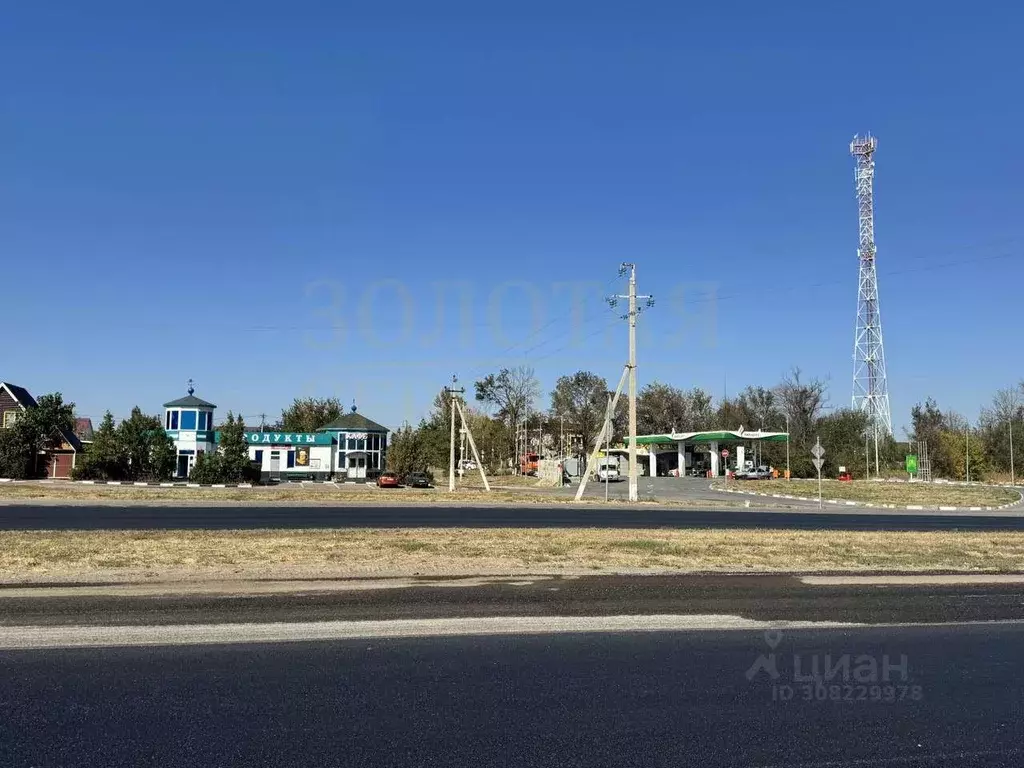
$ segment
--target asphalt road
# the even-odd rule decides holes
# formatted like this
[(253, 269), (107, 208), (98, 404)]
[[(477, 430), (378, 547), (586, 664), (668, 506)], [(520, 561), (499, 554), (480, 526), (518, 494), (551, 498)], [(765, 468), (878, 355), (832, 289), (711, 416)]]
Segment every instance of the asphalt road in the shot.
[(195, 529), (217, 530), (268, 528), (403, 528), (415, 527), (522, 528), (761, 528), (815, 530), (918, 531), (937, 530), (1024, 531), (1024, 516), (1009, 514), (947, 513), (914, 513), (834, 510), (821, 512), (816, 510), (720, 509), (698, 510), (651, 506), (637, 508), (577, 507), (564, 504), (548, 507), (537, 505), (489, 507), (426, 505), (249, 506), (209, 506), (19, 505), (0, 505), (0, 530)]
[[(300, 643), (4, 652), (0, 658), (0, 763), (6, 767), (231, 766), (463, 766), (773, 766), (925, 766), (1020, 766), (1024, 761), (1022, 630), (1019, 625), (785, 631), (780, 635), (748, 631), (561, 634), (544, 636), (413, 638)], [(857, 660), (860, 678), (844, 682), (842, 672), (824, 688), (802, 681), (810, 671), (834, 667), (846, 655)], [(756, 663), (769, 663), (774, 652), (776, 679)]]
[(1024, 621), (1024, 580), (982, 584), (963, 579), (944, 583), (899, 584), (809, 583), (797, 576), (651, 575), (635, 576), (438, 577), (270, 582), (271, 587), (289, 592), (262, 592), (260, 583), (220, 584), (212, 591), (185, 592), (187, 584), (66, 587), (0, 586), (0, 627), (45, 626), (54, 627), (353, 621), (501, 617), (553, 617), (679, 615), (729, 615), (757, 621), (818, 622), (884, 624)]

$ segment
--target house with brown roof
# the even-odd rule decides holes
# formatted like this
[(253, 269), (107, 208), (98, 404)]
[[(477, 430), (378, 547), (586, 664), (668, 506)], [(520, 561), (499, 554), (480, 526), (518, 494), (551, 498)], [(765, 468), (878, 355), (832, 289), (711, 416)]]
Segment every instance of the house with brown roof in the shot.
[[(76, 466), (79, 454), (83, 452), (83, 445), (78, 436), (71, 430), (60, 430), (46, 447), (38, 456), (37, 471), (49, 478), (60, 479), (70, 478), (72, 469)], [(11, 428), (24, 413), (38, 405), (35, 399), (27, 389), (7, 382), (0, 381), (0, 429)]]

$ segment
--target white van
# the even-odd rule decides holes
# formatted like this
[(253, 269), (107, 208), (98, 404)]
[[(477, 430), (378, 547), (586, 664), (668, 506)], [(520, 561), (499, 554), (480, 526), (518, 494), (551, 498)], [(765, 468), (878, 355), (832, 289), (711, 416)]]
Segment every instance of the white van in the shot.
[(619, 460), (615, 457), (603, 457), (597, 459), (595, 477), (602, 482), (618, 482), (621, 478), (619, 467)]

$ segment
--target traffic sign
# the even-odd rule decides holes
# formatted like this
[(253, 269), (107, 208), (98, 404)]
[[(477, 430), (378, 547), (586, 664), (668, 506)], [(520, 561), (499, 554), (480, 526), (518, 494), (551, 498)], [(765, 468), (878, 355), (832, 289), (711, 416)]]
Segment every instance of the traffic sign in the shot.
[(822, 458), (812, 458), (812, 462), (816, 469), (820, 472), (824, 462)]
[(728, 458), (730, 454), (729, 450), (727, 449), (722, 449), (721, 452), (721, 456), (724, 458)]
[(812, 455), (814, 458), (819, 460), (823, 458), (825, 454), (825, 450), (820, 443), (820, 438), (816, 443), (811, 450)]
[(910, 474), (916, 474), (918, 471), (918, 456), (911, 454), (906, 456), (905, 463), (906, 472)]

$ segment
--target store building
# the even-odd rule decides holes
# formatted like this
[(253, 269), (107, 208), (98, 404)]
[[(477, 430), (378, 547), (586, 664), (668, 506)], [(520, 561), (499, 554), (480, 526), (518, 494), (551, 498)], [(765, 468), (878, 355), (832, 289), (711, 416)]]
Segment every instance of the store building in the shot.
[(335, 479), (362, 481), (375, 478), (386, 466), (386, 460), (388, 429), (358, 413), (354, 403), (350, 412), (317, 430), (318, 433), (331, 435), (335, 443), (334, 472)]
[(245, 433), (245, 439), (249, 447), (249, 457), (260, 469), (261, 482), (271, 482), (287, 480), (328, 480), (333, 474), (336, 449), (335, 436), (329, 433), (289, 433), (265, 430)]
[(214, 429), (214, 417), (215, 405), (199, 398), (194, 395), (194, 388), (190, 380), (187, 396), (164, 404), (165, 414), (165, 431), (175, 444), (177, 458), (175, 472), (175, 478), (187, 478), (195, 465), (197, 455), (211, 453), (216, 450), (216, 435)]

